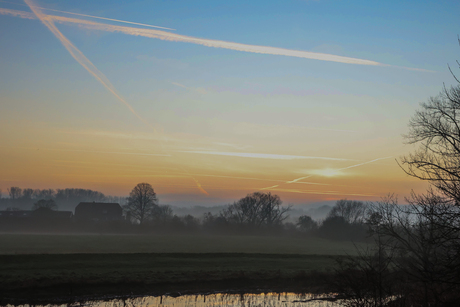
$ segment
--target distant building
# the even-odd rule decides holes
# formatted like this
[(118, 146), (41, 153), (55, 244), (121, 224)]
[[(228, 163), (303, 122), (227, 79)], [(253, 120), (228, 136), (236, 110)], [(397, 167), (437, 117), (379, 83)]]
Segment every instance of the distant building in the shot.
[(71, 220), (73, 216), (73, 212), (71, 211), (56, 211), (49, 208), (43, 207), (33, 210), (31, 216), (36, 219), (43, 219), (66, 220)]
[(0, 220), (21, 221), (37, 221), (42, 220), (65, 221), (70, 221), (74, 214), (70, 211), (55, 211), (48, 208), (42, 208), (44, 207), (33, 210), (12, 210), (0, 211)]
[(0, 211), (0, 218), (4, 219), (7, 218), (20, 219), (29, 218), (32, 216), (32, 212), (34, 211), (26, 210), (6, 210), (4, 211)]
[(122, 210), (121, 206), (117, 203), (88, 202), (80, 202), (75, 209), (75, 220), (98, 221), (115, 221), (123, 219), (122, 214)]

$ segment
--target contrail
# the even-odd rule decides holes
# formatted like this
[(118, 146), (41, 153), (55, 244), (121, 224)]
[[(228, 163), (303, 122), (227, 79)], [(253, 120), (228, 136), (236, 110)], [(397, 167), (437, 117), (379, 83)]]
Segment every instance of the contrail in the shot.
[[(218, 40), (206, 39), (182, 35), (164, 31), (158, 30), (130, 27), (113, 25), (101, 23), (80, 19), (65, 17), (50, 15), (46, 15), (46, 18), (62, 23), (73, 23), (90, 30), (98, 30), (110, 32), (117, 32), (132, 35), (171, 41), (192, 43), (209, 47), (220, 48), (252, 53), (278, 55), (335, 62), (360, 65), (383, 66), (392, 66), (369, 60), (340, 56), (329, 54), (287, 49), (282, 48), (256, 45), (243, 44)], [(405, 69), (426, 71), (422, 69), (405, 68)], [(2, 13), (6, 14), (12, 14), (11, 10)], [(30, 7), (33, 11), (37, 9)], [(16, 13), (15, 16), (21, 16)]]
[(339, 161), (350, 161), (350, 159), (336, 158), (327, 157), (307, 156), (283, 155), (274, 154), (256, 153), (232, 152), (225, 152), (203, 151), (179, 151), (177, 152), (190, 153), (201, 154), (216, 155), (229, 156), (240, 157), (251, 158), (274, 159), (286, 160), (303, 159), (326, 160)]
[(177, 34), (159, 30), (145, 29), (132, 27), (120, 26), (99, 23), (85, 20), (56, 16), (47, 15), (57, 22), (70, 23), (75, 23), (87, 29), (95, 30), (99, 30), (111, 32), (118, 32), (130, 35), (147, 37), (170, 41), (185, 42), (201, 45), (209, 47), (220, 48), (253, 53), (290, 56), (295, 57), (328, 61), (352, 64), (380, 66), (386, 66), (385, 64), (373, 61), (321, 53), (286, 49), (282, 48), (244, 44), (217, 40), (199, 38)]
[[(117, 32), (132, 35), (171, 41), (192, 43), (209, 47), (220, 48), (253, 53), (277, 55), (336, 62), (359, 65), (364, 65), (401, 68), (414, 71), (433, 72), (429, 70), (391, 65), (369, 60), (340, 56), (329, 54), (304, 51), (265, 46), (244, 44), (217, 40), (199, 38), (177, 34), (159, 30), (147, 29), (106, 24), (80, 19), (65, 17), (51, 15), (47, 15), (47, 18), (63, 23), (73, 23), (90, 30), (98, 30), (110, 32)], [(2, 12), (2, 14), (12, 14), (13, 9), (8, 12)], [(23, 17), (16, 13), (15, 16)]]
[[(148, 126), (155, 130), (156, 129), (139, 115), (135, 111), (130, 104), (125, 101), (106, 77), (103, 73), (98, 70), (86, 56), (67, 39), (57, 28), (50, 17), (42, 13), (38, 7), (33, 5), (32, 0), (24, 0), (38, 19), (60, 40), (63, 45), (77, 62), (81, 65), (90, 73), (102, 84), (117, 98), (128, 107), (130, 111), (144, 123)], [(192, 175), (191, 177), (195, 182), (199, 190), (204, 194), (209, 195), (201, 186), (201, 185)], [(5, 9), (6, 13), (13, 14), (22, 17), (23, 15)]]
[(206, 195), (209, 196), (209, 193), (203, 189), (200, 183), (193, 177), (191, 177), (195, 182), (199, 190)]
[[(338, 169), (335, 171), (339, 171), (356, 167), (371, 163), (381, 160), (385, 159), (392, 158), (392, 156), (388, 157), (386, 157), (374, 159), (375, 160), (368, 161), (361, 163)], [(284, 182), (284, 184), (288, 184), (295, 183), (304, 179), (310, 178), (311, 177), (315, 175), (308, 175), (310, 176), (306, 176), (302, 177), (289, 181)], [(273, 186), (259, 189), (262, 190), (273, 190), (273, 189), (278, 187), (280, 185), (275, 185)]]
[[(262, 181), (277, 182), (286, 182), (283, 180), (270, 179), (262, 178), (245, 177), (231, 176), (219, 175), (201, 174), (194, 174), (194, 176), (201, 177), (206, 177), (225, 178), (235, 179), (250, 180)], [(312, 182), (298, 182), (302, 184), (313, 185), (326, 185), (324, 186), (331, 185), (331, 184), (318, 183)], [(178, 173), (181, 174), (185, 174), (190, 175), (190, 173)]]
[(374, 194), (370, 194), (350, 193), (341, 193), (337, 191), (323, 191), (325, 192), (319, 191), (306, 191), (290, 189), (274, 189), (271, 191), (287, 192), (294, 193), (309, 194), (328, 195), (334, 195), (353, 196), (364, 196), (362, 197), (369, 196), (375, 196)]
[(99, 71), (86, 56), (67, 39), (57, 28), (49, 17), (41, 12), (36, 6), (33, 6), (32, 0), (24, 0), (25, 2), (30, 8), (38, 19), (59, 39), (62, 44), (68, 51), (77, 62), (81, 65), (92, 75), (108, 90), (120, 101), (140, 120), (145, 124), (155, 130), (155, 128), (143, 118), (139, 115), (136, 112), (128, 102), (118, 93), (114, 87), (101, 71)]
[(15, 10), (0, 8), (0, 14), (7, 15), (11, 15), (16, 17), (20, 17), (26, 19), (36, 19), (35, 15), (32, 14), (28, 12)]
[[(176, 29), (146, 24), (127, 21), (109, 18), (102, 17), (98, 16), (83, 14), (59, 10), (34, 6), (36, 8), (43, 10), (53, 11), (68, 14), (80, 16), (93, 18), (105, 20), (118, 22), (123, 23), (138, 25), (148, 27), (157, 28), (175, 31)], [(28, 6), (18, 3), (0, 0), (0, 2), (8, 3), (13, 4), (24, 6)]]
[(0, 146), (0, 148), (13, 148), (17, 149), (34, 150), (58, 151), (71, 152), (80, 152), (91, 153), (112, 154), (128, 155), (147, 156), (157, 156), (166, 157), (170, 157), (173, 155), (168, 154), (146, 153), (127, 152), (107, 151), (88, 150), (68, 149), (49, 148), (45, 147), (41, 148), (23, 147), (17, 147), (13, 146), (13, 147)]
[(346, 167), (339, 169), (338, 170), (338, 171), (352, 168), (367, 164), (375, 162), (380, 160), (392, 158), (394, 156), (391, 156), (387, 157), (379, 158), (369, 161), (354, 165)]
[(201, 185), (187, 170), (183, 169), (182, 169), (188, 176), (194, 180), (199, 190), (204, 194), (208, 196), (209, 196), (209, 193), (203, 189)]

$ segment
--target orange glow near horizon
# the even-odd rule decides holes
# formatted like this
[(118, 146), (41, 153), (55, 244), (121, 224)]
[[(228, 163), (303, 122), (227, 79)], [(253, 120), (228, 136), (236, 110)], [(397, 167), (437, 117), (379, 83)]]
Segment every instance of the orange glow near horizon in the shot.
[[(345, 156), (337, 160), (323, 159), (319, 157), (310, 159), (286, 158), (290, 155), (277, 155), (272, 152), (270, 158), (256, 158), (254, 152), (249, 152), (247, 156), (241, 150), (236, 157), (222, 151), (225, 155), (217, 151), (221, 145), (211, 145), (214, 154), (192, 153), (183, 150), (214, 143), (201, 137), (166, 135), (160, 136), (156, 133), (122, 136), (115, 134), (107, 139), (107, 133), (56, 131), (28, 131), (32, 135), (37, 134), (36, 142), (29, 144), (14, 143), (14, 136), (8, 146), (0, 147), (0, 159), (11, 162), (3, 168), (1, 186), (4, 193), (9, 186), (18, 186), (24, 188), (86, 188), (100, 191), (108, 195), (126, 196), (137, 183), (146, 182), (151, 184), (159, 196), (160, 200), (170, 200), (172, 195), (202, 199), (204, 204), (234, 201), (254, 191), (269, 192), (280, 195), (285, 203), (305, 203), (317, 201), (342, 199), (377, 200), (391, 192), (405, 197), (411, 189), (419, 189), (423, 187), (419, 182), (407, 177), (392, 158), (369, 163), (362, 159), (352, 159)], [(353, 168), (348, 167), (363, 164)], [(145, 142), (149, 137), (151, 141)]]

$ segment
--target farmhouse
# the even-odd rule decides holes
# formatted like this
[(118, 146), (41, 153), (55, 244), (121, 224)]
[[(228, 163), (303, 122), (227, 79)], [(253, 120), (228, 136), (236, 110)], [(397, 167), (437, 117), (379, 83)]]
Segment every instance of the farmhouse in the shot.
[(94, 221), (113, 221), (122, 220), (122, 210), (121, 206), (117, 203), (88, 202), (80, 202), (75, 209), (75, 219), (79, 220)]

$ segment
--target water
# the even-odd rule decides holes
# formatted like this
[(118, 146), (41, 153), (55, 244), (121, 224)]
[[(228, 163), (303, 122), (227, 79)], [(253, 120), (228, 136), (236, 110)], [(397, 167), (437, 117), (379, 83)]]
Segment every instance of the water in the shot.
[[(332, 307), (341, 307), (340, 301), (333, 302), (319, 299), (323, 299), (331, 296), (326, 295), (310, 294), (278, 293), (266, 293), (264, 294), (218, 294), (196, 295), (184, 295), (176, 297), (166, 296), (157, 296), (137, 297), (125, 299), (97, 300), (78, 303), (71, 305), (66, 304), (54, 306), (67, 307), (139, 307), (217, 307), (221, 306), (236, 307)], [(28, 304), (23, 307), (30, 307)], [(50, 307), (50, 304), (45, 307)], [(40, 307), (36, 305), (33, 307)]]

